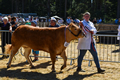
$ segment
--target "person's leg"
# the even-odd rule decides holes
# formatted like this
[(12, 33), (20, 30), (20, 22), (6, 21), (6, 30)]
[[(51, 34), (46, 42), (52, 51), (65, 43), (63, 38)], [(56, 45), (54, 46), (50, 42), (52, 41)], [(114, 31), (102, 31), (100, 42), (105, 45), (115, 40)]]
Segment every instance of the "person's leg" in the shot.
[[(2, 33), (1, 41), (2, 40), (1, 42), (2, 46), (2, 53), (4, 54), (5, 50), (4, 48), (5, 44), (5, 33)], [(5, 54), (4, 56), (3, 54), (2, 58), (5, 58)]]
[(91, 49), (89, 50), (91, 53), (94, 59), (94, 61), (98, 70), (99, 74), (101, 72), (103, 72), (106, 70), (102, 70), (100, 67), (99, 61), (97, 53), (96, 48), (94, 43), (91, 43)]
[(91, 43), (91, 49), (89, 50), (91, 53), (94, 59), (94, 61), (96, 65), (97, 68), (100, 68), (99, 60), (98, 57), (95, 45), (94, 43)]
[(35, 53), (33, 53), (35, 57), (33, 61), (33, 62), (38, 61), (38, 59), (39, 51), (32, 51)]
[(8, 36), (9, 34), (8, 39), (8, 44), (11, 44), (11, 37), (12, 33), (10, 31), (9, 33)]
[(85, 54), (87, 50), (80, 50), (80, 55), (78, 57), (78, 66), (77, 71), (83, 71), (81, 68), (82, 61)]

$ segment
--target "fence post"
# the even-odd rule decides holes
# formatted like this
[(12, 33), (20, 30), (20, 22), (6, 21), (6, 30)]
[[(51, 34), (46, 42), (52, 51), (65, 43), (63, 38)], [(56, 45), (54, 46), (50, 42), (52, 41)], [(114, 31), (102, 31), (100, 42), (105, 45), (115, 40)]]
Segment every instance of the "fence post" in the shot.
[(89, 60), (88, 65), (90, 68), (92, 64), (92, 60)]

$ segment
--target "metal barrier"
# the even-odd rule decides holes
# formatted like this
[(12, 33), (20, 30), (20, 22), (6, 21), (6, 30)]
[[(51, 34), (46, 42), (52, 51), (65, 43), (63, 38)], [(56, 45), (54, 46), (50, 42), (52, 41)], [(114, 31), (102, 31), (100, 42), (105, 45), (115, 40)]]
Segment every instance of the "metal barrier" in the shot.
[[(96, 47), (98, 54), (99, 61), (110, 62), (115, 62), (120, 63), (120, 50), (119, 41), (117, 39), (118, 36), (116, 35), (96, 35), (94, 36), (96, 43)], [(72, 64), (72, 61), (73, 63), (75, 59), (77, 59), (80, 53), (78, 49), (77, 51), (77, 48), (78, 40), (75, 40), (71, 41), (71, 42), (69, 46), (68, 46), (66, 50), (67, 58), (71, 60), (70, 64)], [(93, 61), (93, 57), (92, 56), (89, 52), (88, 50), (84, 58), (84, 60), (88, 60), (89, 61), (88, 66), (91, 66), (92, 62), (90, 61)], [(39, 51), (39, 56), (37, 57), (46, 58), (50, 58), (50, 55), (47, 53), (43, 51)], [(30, 57), (34, 57), (31, 53)], [(61, 59), (61, 57), (57, 57), (60, 59)]]
[[(10, 55), (8, 54), (3, 54), (5, 44), (6, 45), (7, 44), (11, 44), (11, 40), (12, 32), (9, 32), (9, 30), (0, 30), (0, 46), (1, 48), (0, 49), (1, 53), (0, 51), (1, 54), (0, 55)], [(16, 56), (18, 54), (17, 52)]]
[[(71, 60), (70, 64), (74, 63), (74, 60), (77, 59), (77, 58), (79, 54), (78, 53), (77, 46), (78, 40), (75, 40), (71, 41), (71, 42), (68, 47), (67, 46), (66, 53), (67, 59), (70, 59)], [(36, 57), (42, 58), (50, 58), (50, 54), (48, 53), (43, 51), (39, 51), (39, 56)], [(20, 50), (22, 55), (25, 56), (23, 55), (24, 49), (20, 48), (22, 49)], [(29, 57), (32, 58), (30, 57), (35, 57), (32, 53), (32, 50), (31, 53)], [(59, 56), (57, 56), (58, 59), (63, 59)]]
[[(98, 54), (99, 61), (108, 62), (115, 62), (120, 63), (120, 43), (117, 39), (117, 37), (120, 37), (120, 36), (114, 35), (96, 35), (94, 36), (96, 43), (96, 47)], [(92, 56), (89, 52), (88, 50), (84, 58), (84, 60), (88, 60), (89, 61), (88, 66), (91, 66), (92, 64), (91, 60), (92, 61), (93, 61), (93, 57)]]

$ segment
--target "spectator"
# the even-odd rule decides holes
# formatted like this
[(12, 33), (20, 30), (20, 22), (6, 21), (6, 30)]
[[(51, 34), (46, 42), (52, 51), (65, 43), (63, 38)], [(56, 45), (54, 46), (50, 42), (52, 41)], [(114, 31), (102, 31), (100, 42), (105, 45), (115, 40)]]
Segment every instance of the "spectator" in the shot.
[(115, 24), (118, 24), (118, 19), (116, 17), (115, 22)]
[(0, 21), (2, 21), (2, 16), (0, 16)]
[(63, 24), (64, 20), (62, 18), (58, 20), (59, 25), (60, 24)]
[(98, 17), (97, 22), (99, 25), (99, 19)]
[(67, 17), (66, 21), (68, 25), (72, 22), (71, 21), (70, 17)]
[(93, 21), (94, 24), (98, 23), (97, 22), (96, 18), (94, 18)]
[(12, 30), (15, 30), (17, 28), (16, 17), (13, 17), (11, 22), (12, 28)]
[(38, 20), (36, 16), (32, 21), (38, 22)]
[(29, 18), (27, 17), (24, 19), (27, 21), (29, 21)]
[(51, 19), (49, 27), (59, 27), (58, 23), (57, 25), (56, 23), (56, 19), (53, 17), (51, 17)]
[(11, 20), (11, 16), (8, 16), (8, 21), (10, 24)]
[(49, 17), (48, 21), (49, 23), (51, 19)]
[[(0, 23), (1, 30), (9, 30), (9, 32), (2, 32), (1, 36), (2, 44), (1, 42), (2, 46), (2, 52), (4, 55), (4, 50), (5, 52), (4, 47), (6, 44), (11, 44), (11, 33), (12, 29), (11, 25), (8, 21), (8, 18), (6, 17), (3, 18), (3, 23)], [(8, 56), (3, 55), (2, 58), (7, 58)]]
[(16, 17), (16, 23), (18, 23), (19, 17)]
[[(38, 61), (38, 59), (39, 51), (32, 50), (33, 53), (35, 57), (33, 61), (33, 62)], [(31, 24), (32, 26), (37, 27), (37, 22), (36, 21), (32, 21)]]
[(103, 22), (102, 21), (101, 17), (99, 20), (99, 23)]
[(87, 50), (89, 50), (91, 53), (94, 59), (94, 61), (96, 65), (98, 72), (99, 73), (103, 72), (106, 70), (102, 70), (100, 67), (99, 61), (96, 49), (94, 40), (93, 35), (96, 34), (97, 31), (96, 28), (95, 28), (93, 23), (89, 20), (90, 18), (90, 13), (89, 12), (85, 12), (83, 15), (84, 20), (82, 22), (84, 26), (82, 26), (82, 30), (83, 28), (85, 33), (86, 33), (86, 37), (82, 38), (79, 38), (78, 47), (78, 48), (80, 51), (80, 55), (78, 57), (78, 66), (77, 70), (78, 72), (81, 71), (85, 72), (86, 71), (82, 70), (81, 66), (83, 58)]
[(74, 22), (77, 23), (81, 22), (80, 21), (79, 19), (75, 18)]

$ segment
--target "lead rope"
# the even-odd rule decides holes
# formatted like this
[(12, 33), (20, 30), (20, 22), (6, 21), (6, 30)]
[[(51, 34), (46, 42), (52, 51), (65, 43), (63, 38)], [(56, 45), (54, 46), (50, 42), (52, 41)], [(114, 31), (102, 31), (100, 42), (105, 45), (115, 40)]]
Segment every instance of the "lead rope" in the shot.
[(64, 31), (65, 43), (66, 41), (66, 26)]
[[(93, 44), (93, 38), (92, 37), (93, 37), (91, 33), (91, 44), (92, 44), (92, 47), (94, 51), (96, 51)], [(85, 26), (86, 28), (84, 28), (86, 31), (90, 32), (90, 30)], [(86, 28), (87, 28), (87, 29)]]
[(71, 44), (67, 42), (66, 39), (66, 26), (65, 28), (64, 35), (65, 39), (64, 46), (67, 47), (69, 46), (67, 45)]
[(92, 33), (91, 36), (91, 42), (93, 50), (96, 51), (94, 47), (93, 42)]

